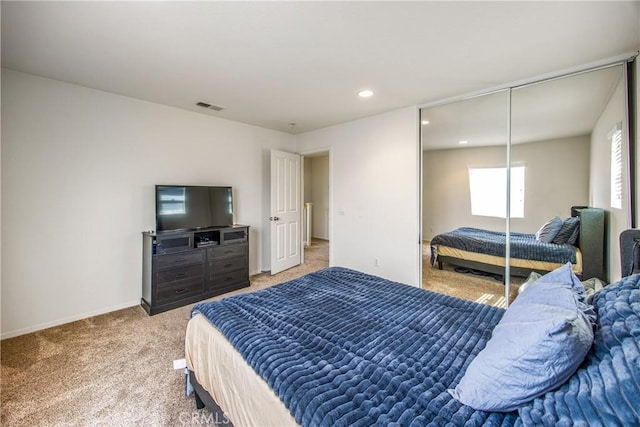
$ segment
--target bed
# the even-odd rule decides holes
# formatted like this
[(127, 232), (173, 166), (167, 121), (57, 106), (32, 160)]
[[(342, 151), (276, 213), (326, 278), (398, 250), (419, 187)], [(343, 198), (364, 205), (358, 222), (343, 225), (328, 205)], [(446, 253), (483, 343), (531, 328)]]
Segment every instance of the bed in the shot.
[[(605, 214), (602, 209), (583, 207), (572, 207), (571, 216), (579, 218), (579, 237), (575, 245), (564, 244), (544, 243), (537, 240), (535, 234), (518, 233), (512, 232), (510, 242), (510, 273), (514, 276), (527, 277), (532, 271), (543, 274), (552, 271), (568, 262), (572, 264), (574, 273), (586, 279), (594, 277), (606, 281), (604, 248), (605, 234)], [(431, 264), (442, 270), (444, 263), (460, 268), (483, 272), (503, 277), (506, 263), (505, 257), (506, 233), (467, 227), (463, 227), (455, 230), (434, 236), (430, 243), (431, 247)]]
[[(500, 426), (568, 423), (573, 420), (611, 425), (612, 420), (623, 420), (617, 424), (638, 425), (640, 417), (634, 405), (640, 398), (640, 351), (640, 276), (632, 276), (599, 292), (593, 300), (598, 319), (594, 344), (580, 369), (561, 386), (512, 411), (502, 412), (477, 410), (456, 400), (450, 392), (461, 380), (470, 364), (488, 343), (505, 310), (435, 293), (344, 268), (332, 267), (271, 288), (195, 305), (186, 331), (185, 348), (190, 382), (196, 390), (196, 403), (199, 408), (207, 406), (221, 423), (238, 425), (319, 426), (354, 425), (487, 425)], [(612, 360), (604, 369), (599, 365)]]

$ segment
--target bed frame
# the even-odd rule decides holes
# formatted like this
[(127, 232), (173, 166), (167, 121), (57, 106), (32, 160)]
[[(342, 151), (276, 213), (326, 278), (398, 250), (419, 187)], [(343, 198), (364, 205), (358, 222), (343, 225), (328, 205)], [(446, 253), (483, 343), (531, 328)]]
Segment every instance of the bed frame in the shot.
[(197, 380), (194, 372), (189, 369), (189, 380), (194, 390), (196, 409), (200, 410), (206, 407), (211, 413), (213, 415), (212, 420), (217, 425), (223, 425), (227, 427), (233, 427), (231, 420), (225, 415), (223, 411), (207, 391), (202, 386)]
[[(573, 206), (571, 210), (571, 216), (580, 216), (580, 230), (579, 239), (576, 245), (581, 250), (583, 267), (581, 278), (586, 279), (596, 277), (606, 282), (605, 249), (605, 210), (583, 206)], [(443, 269), (443, 262), (455, 266), (476, 270), (500, 276), (504, 279), (505, 267), (452, 257), (439, 255), (437, 259), (439, 270)], [(511, 276), (526, 277), (533, 271), (543, 274), (549, 272), (519, 267), (510, 266), (510, 272)]]
[(629, 229), (624, 231), (620, 234), (621, 270), (622, 278), (633, 274), (640, 273), (640, 229)]

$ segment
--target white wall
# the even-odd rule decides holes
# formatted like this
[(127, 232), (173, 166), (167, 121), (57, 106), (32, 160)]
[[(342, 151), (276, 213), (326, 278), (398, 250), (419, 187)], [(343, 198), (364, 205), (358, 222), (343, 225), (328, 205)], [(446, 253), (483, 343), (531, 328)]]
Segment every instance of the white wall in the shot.
[(305, 203), (312, 201), (312, 189), (311, 185), (312, 181), (312, 157), (304, 157), (303, 164), (303, 199)]
[(555, 216), (566, 218), (571, 215), (571, 207), (588, 205), (589, 196), (590, 139), (588, 135), (512, 145), (511, 152), (512, 165), (524, 164), (526, 168), (525, 175), (525, 211), (524, 218), (511, 218), (511, 231), (534, 233), (547, 221)]
[(291, 135), (21, 73), (3, 69), (2, 74), (2, 297), (2, 338), (137, 304), (141, 294), (141, 231), (154, 229), (154, 184), (232, 185), (234, 190), (236, 222), (251, 225), (250, 274), (262, 271), (261, 260), (269, 257), (263, 251), (262, 236), (269, 209), (269, 152), (270, 148), (295, 151), (295, 138)]
[[(590, 205), (606, 210), (608, 245), (607, 243), (608, 261), (608, 274), (609, 282), (619, 281), (621, 274), (619, 238), (620, 233), (629, 227), (630, 219), (628, 209), (629, 198), (627, 196), (623, 201), (623, 209), (611, 208), (610, 180), (611, 172), (611, 148), (608, 134), (617, 123), (622, 122), (622, 129), (626, 129), (625, 98), (624, 83), (622, 79), (591, 133), (591, 184)], [(627, 168), (625, 170), (623, 194), (628, 195), (628, 181)], [(623, 164), (628, 165), (629, 161), (626, 150), (623, 150)]]
[[(312, 204), (312, 189), (311, 185), (312, 181), (312, 158), (306, 157), (303, 160), (303, 200), (305, 204), (311, 202)], [(309, 236), (306, 235), (314, 233), (307, 233), (306, 215), (306, 211), (303, 212), (304, 217), (303, 220), (304, 224), (303, 229), (303, 239), (306, 243), (309, 239)]]
[(329, 156), (328, 156), (315, 157), (311, 159), (311, 202), (313, 203), (312, 212), (312, 237), (329, 240), (329, 196), (330, 192), (329, 179)]
[(297, 144), (299, 153), (331, 148), (332, 223), (330, 232), (332, 264), (352, 268), (409, 284), (418, 285), (419, 281), (420, 256), (418, 206), (419, 202), (418, 187), (419, 182), (418, 161), (418, 115), (416, 107), (408, 107), (399, 110), (298, 135)]
[[(511, 230), (516, 232), (535, 233), (544, 222), (557, 215), (563, 218), (570, 216), (570, 206), (587, 205), (589, 194), (589, 136), (575, 137), (513, 145), (511, 152), (512, 165), (525, 165), (525, 207), (524, 218), (511, 218)], [(423, 155), (424, 180), (423, 185), (423, 239), (430, 240), (434, 235), (464, 226), (505, 231), (505, 219), (471, 215), (468, 167), (506, 167), (506, 146), (484, 147), (425, 151)]]
[[(329, 172), (329, 155), (319, 155), (314, 154), (313, 157), (304, 156), (304, 199), (305, 203), (312, 203), (311, 213), (311, 237), (329, 240), (329, 203), (330, 199)], [(307, 240), (306, 217), (305, 222), (304, 239)]]

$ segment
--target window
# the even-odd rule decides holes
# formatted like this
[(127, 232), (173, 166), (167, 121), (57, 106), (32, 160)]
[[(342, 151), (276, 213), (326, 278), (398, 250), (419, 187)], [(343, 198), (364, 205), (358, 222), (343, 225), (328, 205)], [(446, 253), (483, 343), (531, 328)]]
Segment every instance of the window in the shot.
[(167, 215), (186, 214), (186, 192), (185, 187), (163, 187), (158, 190), (158, 215)]
[(622, 156), (622, 136), (621, 123), (618, 123), (609, 134), (609, 136), (611, 147), (611, 174), (610, 178), (611, 186), (610, 195), (611, 193), (611, 207), (613, 208), (622, 209), (623, 193), (623, 179)]
[[(503, 167), (501, 168), (469, 168), (469, 178), (471, 201), (471, 211), (472, 215), (506, 218), (506, 214), (507, 168)], [(511, 167), (511, 192), (510, 215), (514, 218), (524, 218), (525, 166), (516, 167)]]

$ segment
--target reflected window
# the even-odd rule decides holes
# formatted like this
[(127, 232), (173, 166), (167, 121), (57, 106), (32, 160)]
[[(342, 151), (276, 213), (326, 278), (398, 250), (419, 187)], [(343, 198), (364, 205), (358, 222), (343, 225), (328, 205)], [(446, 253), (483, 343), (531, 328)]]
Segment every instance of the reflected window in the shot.
[[(507, 167), (500, 168), (469, 168), (469, 179), (471, 202), (471, 211), (472, 215), (505, 218), (507, 212), (506, 207), (507, 179)], [(525, 170), (525, 166), (511, 167), (511, 194), (510, 213), (512, 218), (524, 218)]]
[(158, 210), (159, 215), (167, 215), (186, 214), (186, 191), (185, 187), (164, 187), (158, 191)]
[(622, 136), (621, 123), (618, 123), (614, 129), (609, 133), (609, 137), (611, 146), (611, 175), (610, 179), (611, 185), (611, 207), (613, 208), (622, 209), (623, 195), (623, 179), (622, 156)]

